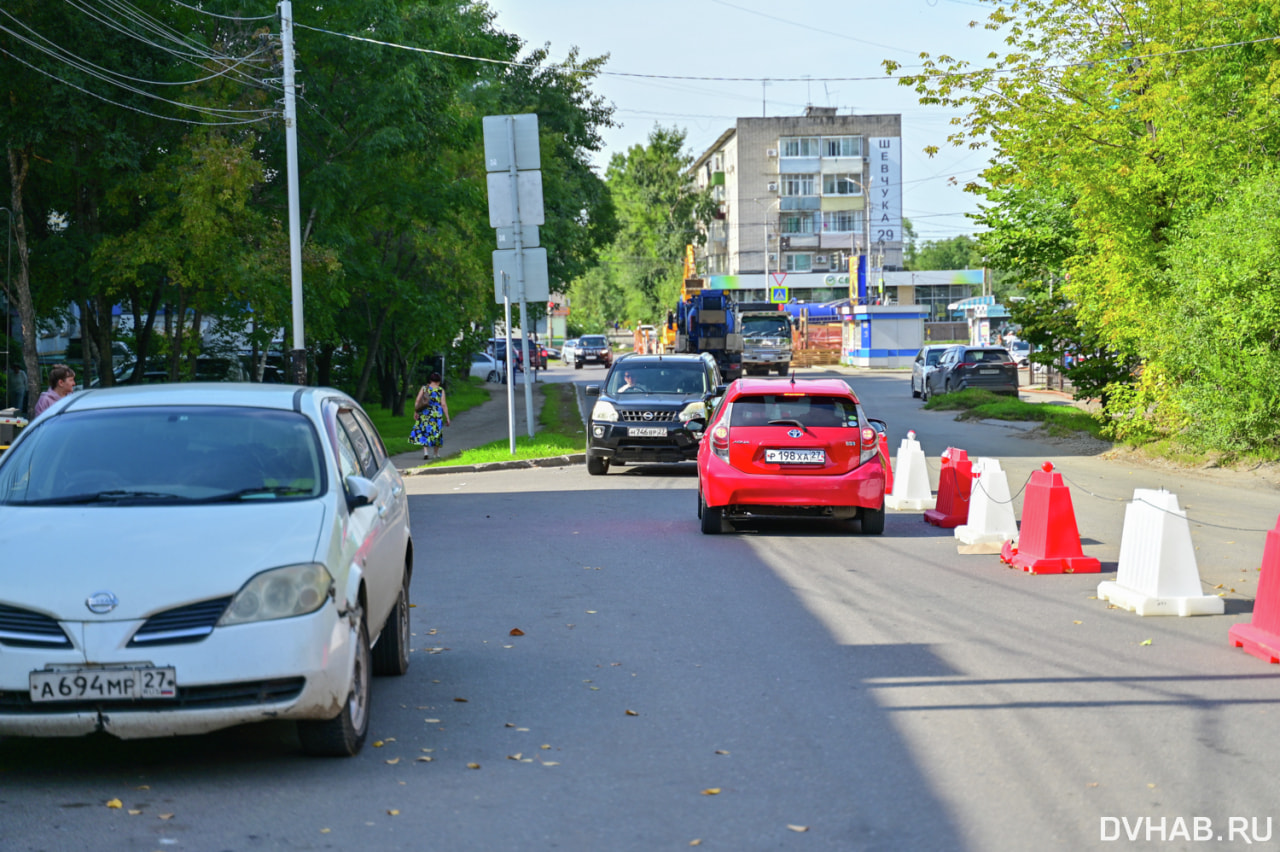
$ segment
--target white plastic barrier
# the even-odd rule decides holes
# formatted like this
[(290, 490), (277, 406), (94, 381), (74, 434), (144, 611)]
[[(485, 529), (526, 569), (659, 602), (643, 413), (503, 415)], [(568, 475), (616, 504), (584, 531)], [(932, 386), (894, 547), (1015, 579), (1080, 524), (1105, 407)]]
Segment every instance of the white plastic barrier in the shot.
[(892, 493), (885, 497), (885, 508), (896, 510), (926, 510), (935, 508), (935, 498), (931, 491), (925, 457), (921, 446), (916, 439), (914, 431), (910, 431), (902, 441), (896, 456), (894, 486)]
[(1224, 600), (1216, 595), (1204, 595), (1185, 511), (1179, 508), (1176, 495), (1164, 490), (1135, 489), (1133, 500), (1126, 508), (1121, 544), (1117, 580), (1102, 582), (1098, 588), (1098, 598), (1143, 615), (1215, 615), (1224, 613)]
[(959, 542), (966, 545), (985, 544), (999, 544), (1017, 538), (1018, 528), (1006, 473), (996, 458), (980, 457), (973, 464), (974, 479), (971, 491), (967, 523), (955, 528), (954, 535)]

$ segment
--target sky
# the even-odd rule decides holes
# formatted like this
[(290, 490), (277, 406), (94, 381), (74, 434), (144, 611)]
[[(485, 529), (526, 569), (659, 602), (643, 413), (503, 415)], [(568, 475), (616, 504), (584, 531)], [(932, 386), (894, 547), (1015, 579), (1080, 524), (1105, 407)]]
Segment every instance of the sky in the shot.
[[(747, 77), (749, 81), (643, 79), (605, 74), (596, 79), (594, 89), (616, 108), (615, 118), (622, 126), (604, 131), (606, 149), (596, 162), (602, 172), (611, 155), (645, 143), (655, 125), (684, 128), (689, 154), (700, 155), (739, 117), (802, 115), (807, 105), (836, 106), (841, 114), (901, 114), (903, 130), (903, 211), (921, 240), (945, 239), (978, 230), (964, 214), (977, 210), (977, 198), (961, 190), (985, 165), (987, 153), (951, 146), (946, 140), (953, 113), (937, 106), (920, 106), (916, 92), (886, 77), (881, 62), (890, 58), (909, 68), (918, 67), (920, 52), (966, 59), (976, 66), (986, 65), (986, 54), (1001, 47), (998, 36), (968, 23), (985, 20), (992, 6), (971, 0), (833, 0), (827, 3), (785, 3), (745, 0), (485, 0), (496, 13), (495, 27), (520, 37), (531, 48), (549, 44), (551, 60), (563, 60), (574, 45), (583, 57), (610, 55), (605, 72), (683, 77)], [(930, 159), (922, 150), (936, 144), (941, 152)]]

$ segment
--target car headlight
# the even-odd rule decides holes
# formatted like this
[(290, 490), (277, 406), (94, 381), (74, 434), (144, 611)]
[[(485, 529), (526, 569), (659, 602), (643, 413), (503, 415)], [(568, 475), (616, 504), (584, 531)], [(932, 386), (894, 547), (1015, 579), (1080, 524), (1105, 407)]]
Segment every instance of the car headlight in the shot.
[(217, 626), (224, 626), (292, 617), (312, 612), (320, 608), (328, 596), (333, 583), (332, 576), (322, 564), (312, 563), (282, 567), (262, 572), (249, 580), (233, 598)]
[(682, 422), (687, 422), (693, 419), (698, 418), (706, 419), (707, 415), (706, 403), (699, 401), (688, 403), (678, 415), (678, 420)]
[(601, 400), (596, 402), (593, 408), (591, 416), (591, 420), (615, 422), (619, 420), (618, 412), (612, 404), (605, 401)]

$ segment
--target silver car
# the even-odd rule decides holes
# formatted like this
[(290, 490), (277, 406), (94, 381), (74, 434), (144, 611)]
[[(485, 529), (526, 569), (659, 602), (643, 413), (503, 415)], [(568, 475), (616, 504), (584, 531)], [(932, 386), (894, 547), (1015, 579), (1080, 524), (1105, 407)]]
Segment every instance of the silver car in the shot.
[(302, 747), (311, 754), (350, 755), (360, 751), (368, 730), (372, 674), (404, 674), (409, 662), (409, 593), (413, 556), (405, 486), (367, 416), (353, 399), (336, 389), (275, 384), (187, 383), (79, 391), (63, 398), (26, 429), (0, 463), (0, 736), (75, 736), (101, 731), (123, 738), (195, 734), (266, 719), (296, 719)]
[(952, 344), (945, 345), (925, 345), (919, 351), (912, 364), (911, 388), (912, 398), (918, 398), (927, 392), (926, 378), (929, 372), (935, 369), (943, 354)]

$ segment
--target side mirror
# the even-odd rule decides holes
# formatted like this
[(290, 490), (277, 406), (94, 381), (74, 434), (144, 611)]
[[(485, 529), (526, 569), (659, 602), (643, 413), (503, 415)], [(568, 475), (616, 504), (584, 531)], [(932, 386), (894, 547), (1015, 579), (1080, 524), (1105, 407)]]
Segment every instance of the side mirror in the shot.
[(687, 422), (686, 426), (691, 432), (698, 433), (702, 433), (706, 428), (706, 422), (705, 418), (699, 417), (695, 417)]
[(359, 508), (374, 504), (379, 496), (378, 486), (371, 480), (361, 476), (351, 475), (346, 478), (345, 485), (347, 507), (349, 511), (354, 511)]
[(601, 392), (600, 385), (586, 385), (584, 392), (586, 396), (599, 396)]

